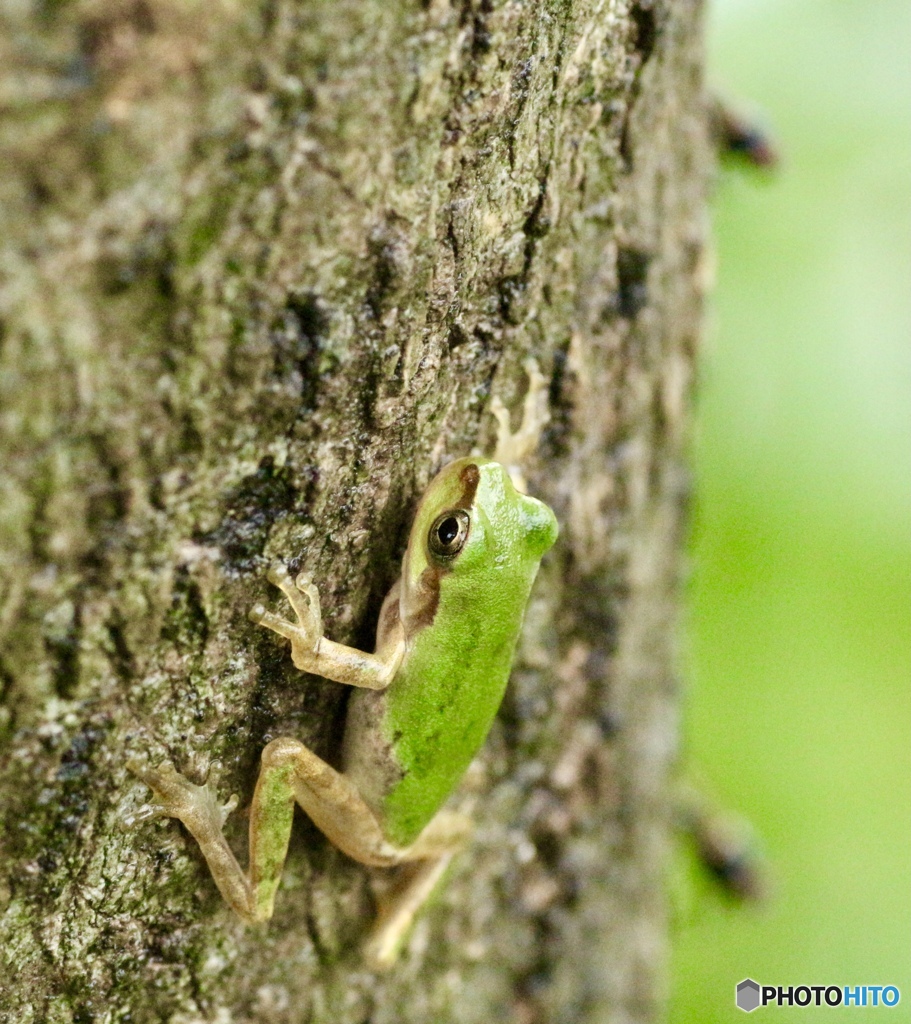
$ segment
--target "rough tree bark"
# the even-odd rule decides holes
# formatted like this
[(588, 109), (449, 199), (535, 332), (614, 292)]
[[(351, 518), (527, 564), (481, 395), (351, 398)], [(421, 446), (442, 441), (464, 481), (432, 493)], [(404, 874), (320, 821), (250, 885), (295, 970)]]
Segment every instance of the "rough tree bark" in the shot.
[[(165, 0), (73, 0), (65, 4), (6, 4), (0, 50), (2, 253), (2, 539), (1, 1020), (20, 1023), (141, 1022), (643, 1022), (660, 1018), (665, 990), (666, 866), (677, 715), (673, 646), (686, 476), (680, 464), (700, 309), (707, 151), (699, 3), (694, 0), (267, 0), (259, 4)], [(491, 443), (490, 394), (519, 403), (528, 353), (549, 375), (552, 421), (530, 481), (557, 512), (562, 532), (540, 575), (508, 697), (460, 802), (471, 802), (479, 830), (393, 972), (376, 977), (359, 960), (358, 944), (373, 913), (372, 879), (299, 816), (273, 922), (246, 929), (223, 904), (192, 840), (171, 820), (121, 827), (149, 794), (123, 767), (129, 753), (172, 758), (192, 774), (207, 756), (222, 763), (222, 791), (249, 800), (262, 748), (272, 736), (294, 734), (331, 760), (344, 716), (344, 688), (294, 671), (285, 644), (245, 620), (252, 603), (274, 600), (263, 571), (275, 559), (310, 570), (320, 585), (330, 637), (369, 646), (380, 600), (395, 578), (411, 513), (424, 485), (446, 460)], [(243, 853), (244, 816), (235, 813), (230, 835)]]

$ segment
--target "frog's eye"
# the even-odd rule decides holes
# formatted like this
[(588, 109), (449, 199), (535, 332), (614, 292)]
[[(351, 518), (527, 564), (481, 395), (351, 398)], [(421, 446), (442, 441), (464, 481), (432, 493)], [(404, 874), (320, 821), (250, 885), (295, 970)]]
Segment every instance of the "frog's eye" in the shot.
[(469, 534), (470, 520), (468, 513), (461, 509), (453, 509), (445, 512), (438, 516), (431, 526), (428, 537), (428, 543), (430, 550), (434, 555), (448, 559), (453, 557), (459, 553), (463, 547)]

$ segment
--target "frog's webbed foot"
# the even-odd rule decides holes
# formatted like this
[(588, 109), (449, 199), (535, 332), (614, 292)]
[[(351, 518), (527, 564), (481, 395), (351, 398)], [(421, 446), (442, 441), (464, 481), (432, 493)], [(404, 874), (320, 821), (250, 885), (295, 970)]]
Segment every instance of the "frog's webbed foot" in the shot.
[(537, 449), (543, 429), (550, 420), (548, 405), (547, 382), (534, 358), (530, 358), (523, 364), (529, 379), (528, 388), (523, 404), (522, 421), (517, 431), (512, 432), (510, 412), (496, 395), (491, 402), (491, 410), (498, 423), (497, 442), (494, 459), (506, 467), (517, 489), (524, 493), (527, 489), (521, 469), (522, 463)]
[(197, 842), (210, 869), (215, 882), (226, 901), (244, 920), (250, 922), (264, 919), (269, 915), (260, 913), (249, 881), (237, 862), (222, 832), (226, 818), (237, 805), (237, 797), (232, 795), (227, 804), (221, 805), (217, 799), (214, 779), (210, 778), (205, 785), (196, 785), (175, 770), (171, 763), (165, 762), (152, 769), (145, 767), (136, 760), (132, 759), (127, 762), (127, 768), (149, 786), (154, 794), (154, 803), (133, 817), (131, 823), (158, 816), (167, 816), (179, 819)]
[(298, 622), (294, 624), (267, 611), (263, 605), (257, 604), (249, 612), (249, 620), (266, 627), (291, 641), (292, 660), (297, 667), (306, 670), (311, 668), (322, 638), (322, 625), (320, 601), (317, 587), (302, 573), (294, 581), (283, 566), (273, 566), (266, 575), (269, 581), (282, 590), (292, 607)]
[(228, 816), (237, 806), (238, 798), (233, 794), (225, 805), (219, 804), (216, 793), (215, 779), (211, 778), (203, 785), (196, 785), (182, 775), (167, 761), (152, 769), (145, 767), (136, 759), (130, 759), (126, 765), (129, 771), (136, 775), (153, 791), (154, 802), (147, 805), (125, 819), (125, 824), (129, 826), (158, 817), (176, 817), (193, 832), (220, 833)]

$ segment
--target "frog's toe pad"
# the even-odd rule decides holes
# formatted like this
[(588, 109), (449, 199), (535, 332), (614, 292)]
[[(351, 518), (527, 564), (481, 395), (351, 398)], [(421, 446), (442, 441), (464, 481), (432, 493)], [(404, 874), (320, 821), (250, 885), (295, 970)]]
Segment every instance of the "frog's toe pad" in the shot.
[(291, 584), (292, 580), (286, 567), (280, 564), (276, 564), (269, 567), (266, 573), (266, 577), (270, 583), (278, 587), (286, 586)]
[(227, 816), (237, 805), (237, 797), (233, 795), (226, 805), (219, 805), (214, 789), (209, 784), (200, 786), (191, 782), (182, 775), (168, 762), (164, 762), (154, 769), (140, 767), (134, 760), (126, 766), (153, 790), (156, 802), (147, 809), (140, 812), (141, 820), (157, 816), (168, 816), (177, 818), (190, 828), (193, 824), (208, 826), (220, 830)]

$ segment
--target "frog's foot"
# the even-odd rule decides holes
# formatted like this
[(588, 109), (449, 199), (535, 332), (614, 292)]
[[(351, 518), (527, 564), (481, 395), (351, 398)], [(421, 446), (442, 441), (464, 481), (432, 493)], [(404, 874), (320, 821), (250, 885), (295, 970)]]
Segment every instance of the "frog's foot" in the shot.
[(547, 382), (534, 359), (530, 358), (523, 364), (529, 379), (528, 388), (523, 405), (522, 423), (516, 432), (512, 432), (510, 413), (496, 395), (491, 402), (491, 410), (498, 423), (497, 442), (494, 459), (506, 467), (517, 489), (523, 492), (527, 490), (520, 466), (537, 449), (543, 429), (550, 420), (548, 405)]
[(308, 577), (301, 573), (294, 581), (283, 566), (274, 566), (268, 571), (267, 578), (284, 593), (292, 607), (298, 622), (294, 624), (267, 611), (263, 605), (257, 604), (249, 612), (250, 620), (272, 630), (291, 641), (292, 659), (297, 667), (307, 669), (317, 653), (322, 635), (321, 607), (318, 590)]
[(373, 969), (380, 971), (389, 969), (398, 958), (415, 918), (437, 889), (453, 858), (467, 843), (473, 831), (472, 821), (462, 813), (442, 811), (431, 822), (410, 849), (402, 852), (402, 864), (399, 877), (389, 891), (378, 900), (378, 917), (364, 945), (365, 959)]
[(379, 902), (378, 918), (363, 945), (363, 955), (369, 967), (375, 971), (382, 972), (389, 970), (400, 957), (405, 941), (418, 913), (437, 888), (449, 865), (451, 853), (437, 858), (407, 865), (400, 869), (403, 876), (389, 894)]
[(155, 802), (147, 811), (136, 816), (134, 821), (162, 815), (178, 818), (197, 842), (212, 873), (213, 879), (227, 902), (244, 921), (252, 922), (264, 919), (256, 903), (255, 894), (248, 879), (240, 867), (223, 834), (222, 829), (226, 818), (237, 805), (237, 796), (232, 796), (226, 805), (220, 805), (217, 799), (214, 786), (211, 782), (201, 786), (192, 783), (166, 762), (153, 769), (148, 769), (132, 758), (126, 766), (153, 790)]
[(233, 794), (225, 805), (219, 804), (213, 782), (208, 782), (201, 786), (192, 783), (182, 775), (169, 762), (164, 762), (154, 769), (145, 768), (134, 758), (127, 762), (127, 769), (140, 778), (154, 793), (154, 803), (142, 808), (126, 821), (128, 825), (158, 817), (168, 816), (177, 818), (194, 834), (199, 831), (220, 833), (228, 816), (237, 806), (238, 798)]

